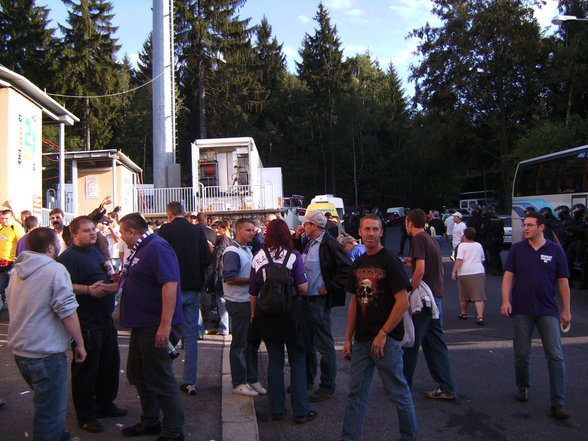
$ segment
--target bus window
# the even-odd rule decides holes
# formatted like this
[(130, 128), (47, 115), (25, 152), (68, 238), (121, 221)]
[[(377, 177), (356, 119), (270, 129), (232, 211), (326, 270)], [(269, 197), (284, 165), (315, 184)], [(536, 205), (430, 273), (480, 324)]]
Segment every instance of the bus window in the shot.
[(527, 196), (536, 194), (536, 183), (538, 168), (538, 164), (529, 164), (531, 165), (520, 166), (515, 180), (516, 183), (514, 195), (517, 196)]
[(562, 193), (573, 193), (587, 191), (584, 187), (586, 168), (586, 154), (583, 153), (578, 155), (567, 157), (561, 163), (560, 175), (561, 179), (560, 184), (560, 189)]
[(537, 194), (554, 194), (558, 193), (559, 181), (558, 183), (559, 173), (559, 161), (550, 161), (539, 164), (539, 172), (537, 178)]

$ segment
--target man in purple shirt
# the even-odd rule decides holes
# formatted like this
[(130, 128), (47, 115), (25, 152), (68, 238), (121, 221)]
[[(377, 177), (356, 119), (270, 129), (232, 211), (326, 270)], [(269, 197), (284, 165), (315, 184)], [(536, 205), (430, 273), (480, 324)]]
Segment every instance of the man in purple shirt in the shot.
[[(500, 312), (503, 316), (512, 318), (514, 331), (513, 344), (515, 356), (515, 370), (517, 389), (516, 400), (523, 402), (528, 401), (529, 377), (529, 359), (533, 329), (538, 328), (548, 363), (551, 395), (551, 412), (557, 419), (565, 419), (569, 417), (564, 408), (565, 400), (565, 369), (559, 329), (561, 321), (562, 329), (571, 323), (570, 295), (566, 254), (560, 245), (545, 239), (543, 232), (545, 227), (543, 218), (540, 214), (533, 212), (526, 215), (523, 225), (524, 239), (512, 246), (507, 258), (502, 286), (502, 304)], [(563, 309), (559, 315), (555, 299), (556, 288), (560, 293)]]
[[(127, 376), (131, 384), (135, 385), (141, 401), (142, 410), (141, 421), (136, 425), (123, 428), (123, 436), (142, 436), (163, 433), (156, 441), (184, 441), (183, 431), (184, 413), (178, 385), (174, 373), (168, 347), (176, 344), (181, 334), (181, 325), (183, 320), (181, 295), (179, 283), (180, 279), (179, 266), (175, 252), (167, 242), (156, 234), (150, 234), (145, 219), (138, 213), (131, 213), (122, 218), (120, 224), (121, 237), (130, 249), (131, 253), (124, 265), (119, 286), (121, 297), (120, 317), (122, 326), (131, 329), (127, 367)], [(160, 410), (164, 417), (160, 423)]]
[(18, 240), (16, 248), (16, 252), (15, 256), (18, 257), (21, 252), (28, 250), (27, 241), (28, 234), (33, 230), (39, 227), (39, 222), (37, 217), (33, 216), (28, 216), (24, 221), (24, 225), (27, 233)]

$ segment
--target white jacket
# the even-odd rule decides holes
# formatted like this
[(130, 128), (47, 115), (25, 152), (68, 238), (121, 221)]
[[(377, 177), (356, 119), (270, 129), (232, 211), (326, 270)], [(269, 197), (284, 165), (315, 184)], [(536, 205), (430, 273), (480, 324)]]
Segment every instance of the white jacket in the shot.
[(410, 308), (412, 314), (420, 313), (423, 307), (429, 307), (431, 310), (431, 314), (433, 319), (439, 319), (439, 312), (435, 302), (433, 294), (429, 286), (423, 281), (421, 281), (418, 287), (409, 294)]

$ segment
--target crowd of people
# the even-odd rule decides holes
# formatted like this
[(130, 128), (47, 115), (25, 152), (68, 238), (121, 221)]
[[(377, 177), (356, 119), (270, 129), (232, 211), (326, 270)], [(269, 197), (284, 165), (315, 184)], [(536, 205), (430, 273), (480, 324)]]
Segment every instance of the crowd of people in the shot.
[[(71, 380), (73, 403), (80, 429), (97, 434), (106, 430), (99, 419), (125, 416), (128, 410), (116, 406), (120, 364), (117, 331), (112, 315), (117, 303), (120, 307), (120, 326), (131, 330), (126, 371), (129, 383), (137, 388), (141, 409), (140, 421), (121, 430), (124, 436), (158, 435), (157, 441), (183, 440), (184, 413), (181, 394), (197, 395), (198, 340), (207, 332), (225, 335), (231, 332), (230, 361), (233, 394), (251, 397), (268, 394), (272, 420), (285, 419), (288, 390), (295, 424), (304, 424), (317, 419), (318, 411), (310, 406), (331, 399), (337, 391), (337, 356), (331, 325), (331, 308), (345, 305), (347, 294), (351, 294), (342, 357), (352, 365), (349, 393), (342, 424), (342, 440), (361, 440), (374, 368), (378, 369), (384, 386), (397, 410), (401, 440), (416, 440), (418, 432), (411, 387), (421, 347), (435, 387), (424, 395), (432, 400), (455, 400), (458, 396), (442, 326), (444, 286), (442, 256), (436, 234), (448, 234), (457, 243), (452, 278), (459, 279), (461, 318), (466, 318), (468, 301), (475, 304), (478, 325), (484, 324), (484, 249), (476, 240), (476, 228), (462, 224), (460, 213), (452, 214), (453, 223), (443, 233), (441, 216), (418, 209), (408, 211), (403, 229), (410, 240), (410, 254), (401, 260), (382, 245), (384, 229), (380, 216), (368, 213), (359, 219), (356, 238), (346, 234), (320, 211), (307, 211), (294, 231), (277, 215), (268, 215), (261, 224), (258, 219), (210, 219), (203, 213), (186, 214), (179, 201), (167, 204), (167, 219), (157, 225), (148, 223), (139, 212), (119, 217), (119, 209), (107, 214), (108, 197), (89, 216), (78, 216), (65, 226), (64, 213), (58, 208), (50, 212), (51, 227), (39, 227), (38, 219), (23, 212), (22, 224), (15, 219), (9, 206), (0, 212), (0, 288), (5, 288), (10, 317), (8, 341), (21, 374), (35, 395), (34, 440), (73, 440), (64, 428), (67, 405), (67, 349), (72, 348)], [(513, 246), (505, 264), (501, 313), (513, 318), (517, 400), (528, 401), (530, 340), (534, 326), (539, 328), (549, 363), (552, 411), (557, 418), (566, 418), (563, 357), (558, 329), (571, 321), (566, 253), (559, 244), (544, 238), (545, 222), (541, 214), (529, 213), (524, 222), (525, 240)], [(277, 313), (268, 306), (277, 267), (287, 274), (284, 290), (288, 305)], [(263, 340), (268, 354), (267, 389), (259, 380), (258, 351)], [(172, 368), (180, 342), (186, 356), (180, 383)], [(216, 328), (205, 329), (202, 313), (217, 312)], [(559, 314), (554, 298), (559, 289), (564, 309)], [(287, 388), (283, 369), (287, 358), (291, 378)], [(403, 267), (411, 268), (410, 279)]]

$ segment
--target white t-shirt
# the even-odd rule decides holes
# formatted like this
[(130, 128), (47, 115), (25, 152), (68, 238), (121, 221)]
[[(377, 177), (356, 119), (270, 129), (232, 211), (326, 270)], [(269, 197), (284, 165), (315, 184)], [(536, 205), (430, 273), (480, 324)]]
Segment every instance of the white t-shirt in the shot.
[(461, 241), (464, 233), (464, 232), (467, 227), (465, 223), (463, 222), (459, 222), (461, 223), (457, 223), (453, 226), (452, 239), (452, 243), (454, 249)]
[(119, 253), (123, 253), (123, 257), (121, 260), (121, 266), (122, 264), (123, 266), (127, 259), (130, 254), (130, 251), (128, 247), (125, 242), (121, 239), (117, 242), (118, 253), (114, 256), (112, 257), (119, 257)]
[(449, 216), (444, 222), (444, 223), (446, 227), (446, 234), (449, 236), (451, 236), (453, 231), (454, 224), (455, 222), (453, 216)]
[(460, 276), (464, 275), (479, 274), (485, 273), (484, 267), (482, 262), (484, 261), (484, 252), (480, 243), (476, 242), (462, 242), (458, 247), (456, 259), (464, 260), (458, 270), (458, 275)]

